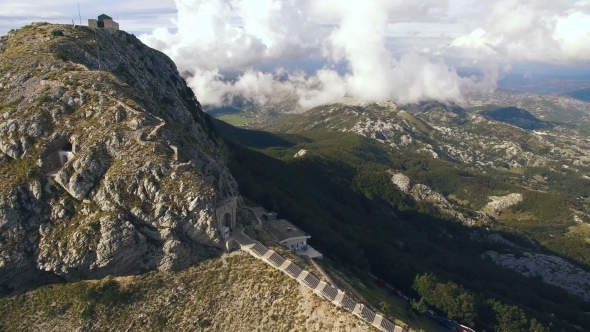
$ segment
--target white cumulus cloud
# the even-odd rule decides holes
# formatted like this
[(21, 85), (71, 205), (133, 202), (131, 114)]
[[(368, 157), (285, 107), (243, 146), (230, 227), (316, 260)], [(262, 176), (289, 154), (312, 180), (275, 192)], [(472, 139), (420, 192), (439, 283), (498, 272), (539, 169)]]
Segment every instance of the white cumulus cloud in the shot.
[(590, 6), (587, 0), (573, 3), (566, 1), (542, 0), (502, 0), (494, 2), (486, 8), (481, 25), (468, 34), (458, 37), (450, 45), (454, 47), (469, 50), (476, 53), (466, 53), (472, 56), (477, 53), (479, 57), (495, 58), (499, 61), (507, 62), (516, 61), (534, 61), (565, 65), (586, 64), (590, 59)]
[[(314, 106), (338, 101), (345, 97), (354, 97), (369, 101), (390, 100), (401, 103), (409, 103), (429, 99), (444, 101), (461, 101), (464, 91), (494, 89), (500, 72), (497, 68), (508, 68), (511, 61), (540, 61), (565, 64), (587, 62), (590, 55), (590, 46), (582, 41), (588, 40), (588, 2), (577, 2), (538, 0), (465, 1), (461, 0), (425, 0), (420, 2), (399, 0), (321, 0), (176, 0), (177, 16), (173, 23), (177, 29), (160, 28), (139, 37), (148, 45), (163, 51), (175, 61), (181, 71), (188, 70), (196, 75), (187, 81), (202, 103), (208, 105), (230, 104), (237, 97), (262, 105), (278, 94), (288, 94), (296, 97), (300, 106), (305, 109)], [(435, 26), (447, 27), (456, 38), (451, 40), (443, 28), (440, 39), (453, 42), (430, 43), (426, 46), (391, 49), (392, 37), (404, 35), (419, 39), (421, 26), (428, 27), (429, 39), (436, 34)], [(470, 65), (478, 67), (483, 74), (478, 77), (463, 77), (439, 55), (460, 58)], [(291, 73), (280, 67), (294, 61), (312, 61), (325, 64), (312, 72), (295, 71)], [(225, 77), (224, 72), (242, 72), (236, 77)], [(412, 26), (413, 31), (400, 31), (395, 29)], [(463, 35), (456, 33), (463, 23), (465, 27)], [(260, 71), (265, 65), (272, 64), (273, 68)]]

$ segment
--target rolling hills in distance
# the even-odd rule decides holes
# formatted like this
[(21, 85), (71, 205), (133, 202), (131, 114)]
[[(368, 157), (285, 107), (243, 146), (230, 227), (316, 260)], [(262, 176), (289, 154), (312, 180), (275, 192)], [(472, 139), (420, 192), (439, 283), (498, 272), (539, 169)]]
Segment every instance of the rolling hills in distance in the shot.
[[(355, 100), (317, 107), (302, 113), (279, 116), (261, 131), (233, 127), (221, 122), (215, 124), (233, 151), (229, 169), (238, 181), (243, 195), (281, 213), (314, 235), (311, 243), (333, 260), (360, 275), (367, 269), (433, 305), (437, 297), (450, 298), (464, 294), (474, 308), (462, 312), (451, 304), (438, 303), (436, 307), (454, 318), (481, 328), (498, 328), (489, 318), (499, 311), (494, 301), (520, 308), (540, 321), (546, 318), (543, 313), (563, 310), (563, 321), (543, 322), (553, 330), (585, 329), (586, 319), (590, 257), (590, 209), (590, 139), (585, 130), (590, 118), (582, 103), (556, 96), (526, 95), (514, 106), (472, 106), (468, 108), (431, 102), (401, 106), (389, 102), (369, 103)], [(455, 289), (447, 293), (429, 293), (415, 283), (429, 279), (432, 289)], [(529, 111), (520, 107), (532, 103), (545, 106)], [(524, 324), (515, 323), (512, 330), (524, 330)], [(574, 310), (573, 303), (581, 305)]]

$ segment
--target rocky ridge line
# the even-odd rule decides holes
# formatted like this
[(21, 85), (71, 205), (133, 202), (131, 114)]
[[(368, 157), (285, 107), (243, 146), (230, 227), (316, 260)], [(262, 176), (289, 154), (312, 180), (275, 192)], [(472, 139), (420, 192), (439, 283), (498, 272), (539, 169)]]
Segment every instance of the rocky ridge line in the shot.
[[(0, 288), (0, 292), (9, 292), (31, 282), (80, 279), (137, 273), (153, 269), (174, 270), (183, 268), (219, 253), (222, 245), (216, 234), (215, 206), (218, 200), (237, 195), (237, 184), (225, 166), (221, 144), (210, 121), (168, 57), (144, 45), (135, 37), (122, 31), (110, 34), (88, 28), (40, 23), (14, 31), (0, 39), (0, 175)], [(68, 160), (61, 166), (59, 150), (69, 154)]]

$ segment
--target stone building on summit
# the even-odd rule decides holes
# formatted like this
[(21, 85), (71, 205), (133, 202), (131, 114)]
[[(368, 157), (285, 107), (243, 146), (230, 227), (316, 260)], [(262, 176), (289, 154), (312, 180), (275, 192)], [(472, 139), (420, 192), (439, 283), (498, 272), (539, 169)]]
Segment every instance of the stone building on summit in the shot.
[(103, 14), (97, 17), (99, 18), (97, 19), (89, 19), (88, 22), (88, 26), (94, 28), (98, 28), (103, 29), (111, 33), (113, 33), (119, 30), (119, 24), (112, 19), (112, 18), (107, 15)]

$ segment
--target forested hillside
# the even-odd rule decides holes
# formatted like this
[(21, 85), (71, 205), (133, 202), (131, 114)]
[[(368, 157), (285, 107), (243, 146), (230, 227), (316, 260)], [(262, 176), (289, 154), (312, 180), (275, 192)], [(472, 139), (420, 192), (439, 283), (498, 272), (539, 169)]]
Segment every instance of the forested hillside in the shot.
[[(439, 309), (449, 317), (482, 330), (512, 331), (584, 331), (590, 324), (590, 317), (582, 313), (590, 310), (590, 304), (558, 288), (500, 267), (480, 256), (488, 251), (519, 254), (522, 250), (544, 253), (552, 252), (541, 240), (549, 227), (568, 227), (569, 211), (555, 208), (569, 203), (567, 194), (546, 194), (528, 190), (507, 180), (502, 176), (477, 172), (463, 165), (425, 157), (422, 153), (398, 152), (377, 141), (352, 133), (324, 132), (310, 132), (279, 134), (238, 129), (221, 122), (215, 123), (228, 145), (231, 158), (227, 164), (239, 184), (241, 193), (246, 197), (278, 212), (312, 235), (310, 243), (337, 264), (363, 278), (372, 272), (421, 300), (414, 305), (416, 310), (424, 310), (426, 304)], [(432, 202), (414, 200), (393, 184), (391, 178), (395, 172), (402, 172), (415, 182), (426, 185), (448, 197), (459, 212), (470, 217), (484, 206), (490, 196), (521, 192), (523, 201), (509, 209), (504, 216), (469, 227), (458, 221)], [(509, 245), (485, 240), (490, 232), (495, 232), (517, 245), (517, 249)], [(587, 257), (587, 247), (571, 248), (571, 257), (578, 255)], [(559, 221), (551, 225), (543, 223), (546, 217)], [(513, 220), (523, 219), (527, 220), (518, 226)], [(295, 157), (303, 148), (307, 153)], [(552, 237), (548, 242), (561, 240)]]

